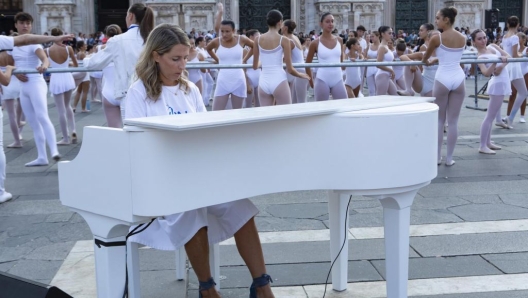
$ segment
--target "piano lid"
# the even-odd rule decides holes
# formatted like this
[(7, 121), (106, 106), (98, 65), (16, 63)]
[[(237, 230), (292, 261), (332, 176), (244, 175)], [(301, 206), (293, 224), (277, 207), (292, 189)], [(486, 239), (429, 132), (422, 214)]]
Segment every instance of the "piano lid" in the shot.
[[(398, 106), (428, 102), (432, 102), (435, 98), (429, 97), (391, 96), (379, 96), (349, 99), (314, 102), (286, 105), (230, 110), (216, 111), (204, 113), (182, 114), (175, 117), (172, 115), (140, 118), (126, 119), (124, 124), (126, 125), (124, 129), (127, 130), (126, 126), (133, 126), (145, 128), (179, 131), (240, 124), (267, 121), (288, 118), (305, 117), (345, 112), (357, 111)], [(128, 127), (128, 131), (134, 128)]]

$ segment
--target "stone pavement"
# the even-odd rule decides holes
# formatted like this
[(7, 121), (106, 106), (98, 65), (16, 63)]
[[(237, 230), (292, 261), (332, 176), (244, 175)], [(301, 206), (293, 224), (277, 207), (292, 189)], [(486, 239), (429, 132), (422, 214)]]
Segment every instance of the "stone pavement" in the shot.
[[(528, 179), (528, 125), (516, 122), (514, 130), (492, 129), (493, 140), (504, 148), (493, 156), (478, 154), (478, 134), (484, 112), (463, 108), (460, 120), (460, 138), (455, 153), (456, 165), (452, 167), (439, 166), (439, 175), (431, 184), (420, 191), (412, 207), (409, 296), (425, 298), (500, 298), (528, 297)], [(24, 164), (36, 157), (31, 129), (27, 127), (23, 131), (24, 149), (6, 149), (7, 163), (6, 189), (15, 195), (12, 201), (0, 205), (0, 270), (48, 284), (52, 282), (76, 297), (95, 297), (91, 233), (82, 218), (61, 205), (58, 196), (57, 165), (27, 169)], [(329, 267), (327, 194), (323, 190), (276, 194), (252, 198), (261, 211), (256, 220), (262, 238), (264, 252), (277, 297), (322, 297)], [(384, 297), (384, 252), (381, 205), (374, 199), (354, 196), (350, 208), (349, 292), (335, 293), (328, 287), (327, 297)], [(141, 248), (140, 252), (142, 297), (197, 297), (197, 282), (191, 267), (185, 281), (176, 281), (174, 260), (174, 253)], [(231, 239), (220, 245), (222, 297), (247, 297), (251, 279)], [(92, 104), (92, 113), (76, 113), (77, 129), (81, 141), (83, 126), (106, 124), (100, 104)], [(58, 148), (65, 160), (73, 160), (82, 147), (78, 144)], [(56, 110), (50, 98), (50, 117), (55, 124), (59, 139), (60, 132)], [(4, 124), (4, 144), (10, 144), (12, 138), (6, 118)], [(468, 94), (473, 93), (473, 81), (467, 81)], [(465, 104), (472, 105), (474, 100), (468, 97)], [(488, 101), (480, 100), (479, 105), (485, 107)], [(95, 179), (83, 183), (99, 183)]]

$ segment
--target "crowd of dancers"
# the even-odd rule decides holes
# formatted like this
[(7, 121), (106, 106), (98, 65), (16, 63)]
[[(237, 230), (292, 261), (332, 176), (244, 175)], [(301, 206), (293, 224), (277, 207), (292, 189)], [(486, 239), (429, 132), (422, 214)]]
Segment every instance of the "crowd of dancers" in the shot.
[[(308, 86), (312, 88), (316, 101), (347, 99), (363, 96), (363, 86), (365, 81), (370, 96), (381, 95), (433, 96), (439, 108), (438, 127), (438, 165), (443, 163), (441, 150), (447, 125), (447, 152), (444, 165), (454, 166), (453, 155), (458, 135), (458, 122), (465, 95), (465, 72), (461, 62), (467, 38), (454, 29), (457, 10), (452, 7), (440, 9), (436, 15), (436, 27), (427, 23), (420, 27), (419, 36), (426, 41), (415, 53), (401, 40), (394, 41), (392, 27), (382, 26), (367, 40), (361, 27), (345, 42), (334, 34), (334, 18), (330, 12), (320, 16), (321, 35), (312, 42), (297, 37), (294, 33), (296, 25), (293, 20), (284, 20), (280, 11), (272, 10), (267, 15), (268, 32), (261, 34), (256, 30), (248, 30), (246, 35), (237, 35), (233, 21), (223, 19), (223, 8), (220, 3), (214, 24), (218, 37), (207, 44), (202, 37), (190, 38), (176, 25), (164, 24), (154, 27), (154, 12), (142, 3), (136, 3), (129, 8), (126, 19), (128, 29), (124, 34), (116, 24), (106, 28), (108, 42), (98, 48), (96, 54), (88, 55), (82, 50), (75, 54), (71, 47), (62, 44), (72, 36), (64, 36), (60, 29), (53, 29), (50, 37), (36, 37), (30, 34), (33, 20), (30, 14), (20, 13), (15, 16), (15, 24), (20, 36), (0, 39), (0, 47), (13, 50), (0, 57), (4, 68), (0, 75), (3, 102), (9, 116), (14, 143), (7, 147), (22, 147), (20, 112), (14, 103), (18, 97), (25, 118), (33, 130), (38, 156), (25, 166), (48, 165), (47, 145), (54, 160), (60, 160), (57, 145), (68, 145), (77, 142), (74, 111), (70, 102), (73, 90), (77, 87), (74, 108), (80, 100), (84, 112), (89, 89), (82, 86), (92, 78), (99, 81), (105, 115), (109, 127), (121, 128), (126, 118), (206, 112), (213, 92), (212, 110), (235, 109), (306, 102)], [(248, 199), (157, 218), (146, 231), (134, 236), (131, 240), (159, 249), (177, 249), (184, 247), (199, 281), (199, 295), (205, 297), (219, 297), (211, 277), (208, 258), (208, 243), (216, 243), (234, 236), (239, 251), (253, 278), (249, 297), (273, 297), (258, 235), (253, 218), (259, 211)], [(527, 95), (528, 64), (508, 63), (508, 59), (519, 57), (526, 53), (526, 37), (517, 33), (519, 19), (513, 16), (508, 19), (508, 31), (503, 38), (502, 47), (487, 42), (485, 32), (476, 29), (471, 35), (479, 59), (500, 59), (500, 63), (491, 62), (478, 65), (483, 75), (492, 77), (488, 84), (489, 107), (481, 128), (481, 154), (494, 154), (502, 148), (491, 141), (491, 129), (494, 121), (500, 127), (511, 129), (517, 112), (524, 106)], [(49, 91), (54, 95), (63, 139), (57, 142), (54, 128), (48, 116), (46, 96), (49, 88), (41, 75), (50, 65), (55, 68), (76, 67), (81, 59), (85, 68), (102, 71), (98, 74), (78, 73), (56, 73), (51, 76)], [(405, 61), (422, 61), (425, 66), (391, 66), (294, 68), (295, 63), (310, 63), (317, 57), (318, 63), (335, 63), (367, 60), (382, 62)], [(187, 62), (200, 62), (211, 59), (220, 65), (249, 64), (249, 69), (215, 69), (206, 64), (204, 69), (186, 69)], [(1, 152), (2, 180), (0, 202), (8, 200), (9, 195), (2, 186), (5, 176), (5, 155)], [(502, 101), (505, 96), (513, 96), (505, 118), (499, 113)], [(37, 69), (41, 74), (10, 75), (15, 67), (22, 69)], [(55, 42), (46, 52), (38, 43)]]

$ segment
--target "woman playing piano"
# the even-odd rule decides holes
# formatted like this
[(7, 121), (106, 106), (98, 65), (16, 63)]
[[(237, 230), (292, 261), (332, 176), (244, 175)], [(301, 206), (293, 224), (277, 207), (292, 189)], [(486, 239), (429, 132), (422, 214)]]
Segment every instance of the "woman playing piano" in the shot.
[[(269, 284), (271, 277), (267, 275), (261, 246), (254, 219), (259, 210), (250, 201), (246, 199), (166, 216), (156, 219), (145, 231), (130, 238), (131, 240), (157, 249), (170, 250), (178, 249), (183, 246), (199, 281), (199, 297), (220, 297), (215, 289), (209, 265), (209, 245), (220, 242), (234, 236), (237, 247), (253, 278), (253, 283), (250, 289), (250, 297), (274, 297)], [(136, 68), (138, 80), (129, 87), (126, 99), (125, 118), (131, 118), (206, 112), (204, 104), (198, 88), (186, 78), (185, 68), (190, 49), (189, 39), (183, 30), (176, 26), (168, 24), (163, 24), (156, 27), (149, 36)]]

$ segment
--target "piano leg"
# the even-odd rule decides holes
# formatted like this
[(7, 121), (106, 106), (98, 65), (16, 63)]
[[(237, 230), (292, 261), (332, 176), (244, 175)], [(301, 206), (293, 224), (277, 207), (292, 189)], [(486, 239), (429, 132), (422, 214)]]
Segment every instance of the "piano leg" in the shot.
[(211, 273), (213, 278), (216, 283), (215, 289), (216, 288), (219, 292), (220, 288), (220, 282), (221, 284), (220, 277), (220, 248), (219, 243), (215, 243), (214, 245), (210, 245), (209, 256), (209, 260)]
[(183, 247), (177, 250), (176, 251), (176, 280), (181, 281), (185, 279), (186, 261), (186, 255), (185, 250)]
[(407, 298), (407, 293), (409, 254), (409, 242), (410, 212), (412, 203), (418, 190), (401, 193), (381, 196), (380, 200), (384, 211), (384, 225), (386, 264), (387, 298)]
[(127, 260), (128, 276), (129, 280), (128, 283), (129, 293), (128, 298), (140, 298), (141, 294), (140, 287), (140, 277), (139, 254), (139, 243), (129, 241), (127, 244)]
[[(339, 291), (343, 291), (347, 289), (348, 269), (348, 218), (346, 215), (347, 205), (349, 201), (349, 194), (342, 194), (332, 191), (331, 190), (328, 202), (329, 210), (330, 238), (330, 245), (331, 261), (334, 261), (341, 250), (341, 253), (340, 253), (332, 268), (332, 285), (334, 290)], [(346, 242), (344, 246), (342, 244)]]

